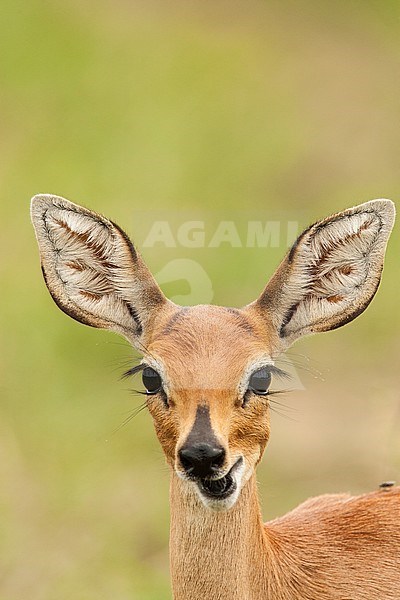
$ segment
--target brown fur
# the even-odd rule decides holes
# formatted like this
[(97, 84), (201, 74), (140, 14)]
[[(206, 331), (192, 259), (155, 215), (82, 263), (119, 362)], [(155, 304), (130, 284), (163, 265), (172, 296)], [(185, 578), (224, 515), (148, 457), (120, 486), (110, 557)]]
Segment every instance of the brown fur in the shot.
[[(376, 492), (358, 497), (347, 495), (328, 495), (309, 500), (285, 516), (263, 526), (254, 475), (247, 483), (234, 507), (223, 513), (215, 513), (204, 507), (197, 497), (173, 473), (171, 485), (171, 570), (175, 600), (375, 600), (400, 598), (400, 488)], [(170, 465), (175, 465), (176, 451), (192, 427), (198, 402), (208, 402), (214, 430), (229, 452), (228, 459), (239, 451), (255, 463), (259, 461), (269, 437), (268, 407), (262, 399), (252, 402), (248, 410), (237, 411), (232, 381), (239, 376), (249, 356), (266, 346), (263, 337), (238, 338), (238, 328), (232, 321), (221, 321), (224, 311), (217, 306), (188, 310), (166, 337), (155, 338), (151, 347), (152, 354), (162, 357), (172, 380), (178, 382), (178, 390), (171, 392), (175, 412), (161, 411), (157, 403), (157, 412), (150, 406), (160, 441)], [(182, 389), (183, 379), (195, 385), (196, 373), (204, 380), (219, 381), (219, 389), (199, 388)], [(246, 315), (255, 331), (260, 330), (260, 323)], [(210, 371), (204, 375), (205, 360)], [(208, 354), (212, 345), (213, 355)]]
[[(340, 213), (309, 227), (299, 238), (257, 301), (240, 310), (215, 306), (178, 307), (165, 299), (140, 257), (122, 230), (110, 221), (59, 197), (41, 196), (33, 200), (32, 215), (41, 251), (44, 277), (54, 300), (65, 312), (87, 324), (112, 329), (130, 339), (143, 353), (147, 364), (159, 372), (164, 390), (147, 398), (158, 438), (171, 468), (171, 530), (170, 543), (171, 573), (175, 600), (399, 600), (400, 594), (400, 487), (354, 497), (347, 495), (330, 495), (313, 498), (281, 518), (262, 525), (254, 468), (260, 460), (270, 435), (268, 397), (248, 391), (250, 375), (261, 366), (270, 365), (277, 354), (302, 334), (337, 328), (361, 313), (372, 299), (379, 284), (386, 244), (395, 217), (391, 201), (377, 200)], [(200, 406), (207, 417), (207, 427), (216, 443), (225, 450), (225, 463), (221, 468), (220, 479), (235, 465), (243, 466), (233, 505), (208, 504), (180, 464), (179, 451), (190, 437)]]
[(376, 492), (356, 497), (348, 495), (326, 495), (307, 501), (283, 517), (262, 525), (256, 487), (255, 476), (247, 483), (236, 505), (224, 514), (208, 511), (194, 495), (190, 494), (174, 474), (171, 484), (171, 535), (170, 539), (171, 563), (175, 600), (306, 600), (398, 600), (400, 596), (400, 487), (394, 488), (389, 492)]

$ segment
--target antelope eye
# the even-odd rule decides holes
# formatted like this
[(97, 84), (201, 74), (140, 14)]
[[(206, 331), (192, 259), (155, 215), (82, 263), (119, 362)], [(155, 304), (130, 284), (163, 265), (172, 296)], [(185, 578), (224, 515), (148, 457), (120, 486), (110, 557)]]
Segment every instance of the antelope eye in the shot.
[(162, 381), (160, 376), (155, 370), (150, 367), (145, 367), (142, 373), (142, 381), (145, 388), (148, 394), (156, 394), (162, 390)]
[(267, 395), (271, 382), (271, 372), (266, 368), (261, 368), (253, 373), (250, 378), (248, 386), (248, 389), (252, 392), (258, 395)]

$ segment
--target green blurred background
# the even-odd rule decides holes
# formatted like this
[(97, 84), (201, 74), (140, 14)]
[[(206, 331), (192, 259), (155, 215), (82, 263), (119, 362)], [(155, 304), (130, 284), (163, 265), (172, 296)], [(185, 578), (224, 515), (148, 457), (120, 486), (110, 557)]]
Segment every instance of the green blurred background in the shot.
[[(157, 600), (169, 599), (168, 550), (168, 472), (145, 410), (118, 431), (113, 432), (142, 400), (128, 391), (133, 384), (118, 377), (136, 358), (123, 339), (79, 325), (62, 314), (52, 302), (41, 278), (36, 244), (29, 220), (29, 199), (35, 193), (51, 191), (112, 217), (140, 244), (151, 222), (160, 218), (175, 227), (188, 219), (205, 220), (209, 238), (221, 219), (232, 220), (241, 228), (250, 219), (296, 221), (301, 226), (338, 210), (377, 197), (400, 197), (400, 4), (396, 1), (280, 2), (120, 1), (3, 0), (0, 21), (1, 351), (0, 384), (0, 600)], [(305, 389), (288, 394), (279, 414), (272, 414), (272, 438), (259, 472), (265, 519), (281, 514), (311, 495), (332, 491), (364, 492), (376, 488), (382, 480), (399, 479), (400, 455), (398, 260), (400, 241), (397, 229), (391, 239), (382, 287), (368, 311), (348, 327), (298, 343), (288, 355)], [(200, 264), (211, 280), (214, 303), (238, 306), (253, 300), (287, 248), (283, 239), (277, 248), (162, 248), (142, 249), (148, 264), (156, 274), (171, 260), (188, 257)], [(187, 294), (184, 282), (175, 280), (164, 287), (173, 294)]]

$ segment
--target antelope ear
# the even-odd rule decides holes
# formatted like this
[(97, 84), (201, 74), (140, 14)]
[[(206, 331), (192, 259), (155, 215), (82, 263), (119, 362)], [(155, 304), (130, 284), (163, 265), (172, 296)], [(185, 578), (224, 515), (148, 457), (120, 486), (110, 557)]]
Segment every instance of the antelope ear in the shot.
[(280, 349), (285, 349), (302, 335), (334, 329), (346, 324), (362, 313), (374, 297), (380, 281), (387, 242), (395, 220), (395, 206), (390, 200), (381, 199), (368, 202), (329, 217), (312, 225), (301, 234), (259, 298), (246, 308), (256, 311), (271, 322), (280, 339)]
[(71, 317), (90, 326), (109, 329), (120, 333), (130, 341), (136, 344), (153, 313), (167, 302), (157, 284), (127, 236), (118, 226), (102, 216), (57, 196), (37, 195), (31, 201), (31, 215), (39, 246), (44, 278), (51, 295), (58, 306)]

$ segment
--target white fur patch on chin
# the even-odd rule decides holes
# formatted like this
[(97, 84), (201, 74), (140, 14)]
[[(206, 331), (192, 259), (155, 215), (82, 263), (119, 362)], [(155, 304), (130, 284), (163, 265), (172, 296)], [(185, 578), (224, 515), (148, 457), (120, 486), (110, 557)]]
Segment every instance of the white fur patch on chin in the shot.
[(237, 501), (239, 497), (241, 490), (237, 487), (235, 491), (227, 498), (219, 500), (210, 498), (204, 495), (198, 485), (194, 484), (198, 495), (201, 501), (206, 508), (218, 512), (220, 512), (231, 509)]
[(225, 511), (231, 509), (236, 503), (239, 497), (244, 484), (245, 484), (250, 477), (251, 473), (247, 476), (245, 476), (245, 472), (246, 468), (244, 462), (238, 467), (232, 475), (233, 478), (236, 484), (236, 489), (229, 497), (220, 500), (211, 498), (203, 494), (201, 489), (197, 483), (193, 483), (198, 496), (203, 504), (206, 508), (218, 512)]

